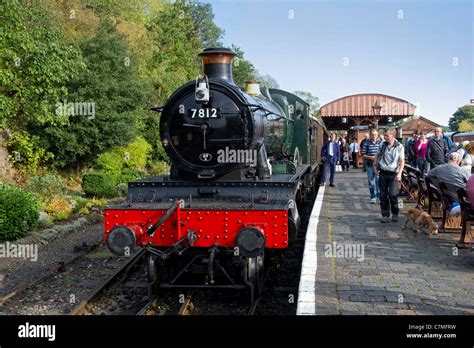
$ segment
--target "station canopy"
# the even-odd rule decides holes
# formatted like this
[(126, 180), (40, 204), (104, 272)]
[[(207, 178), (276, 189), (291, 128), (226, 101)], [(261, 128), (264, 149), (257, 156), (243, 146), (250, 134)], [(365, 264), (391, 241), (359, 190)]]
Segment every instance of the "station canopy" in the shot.
[(320, 114), (328, 130), (347, 130), (352, 126), (370, 125), (378, 128), (379, 125), (385, 125), (407, 117), (413, 116), (415, 113), (416, 106), (408, 101), (392, 96), (381, 94), (368, 93), (364, 94), (357, 94), (343, 97), (328, 103), (320, 108)]

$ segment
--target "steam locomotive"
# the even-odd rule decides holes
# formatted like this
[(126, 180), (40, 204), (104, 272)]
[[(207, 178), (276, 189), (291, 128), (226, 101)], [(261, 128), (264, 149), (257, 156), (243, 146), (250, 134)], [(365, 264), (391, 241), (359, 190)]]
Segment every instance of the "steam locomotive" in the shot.
[(310, 113), (309, 105), (299, 97), (286, 91), (261, 87), (257, 81), (250, 81), (243, 90), (235, 85), (232, 76), (233, 51), (223, 48), (209, 48), (202, 52), (204, 76), (188, 83), (177, 89), (164, 106), (152, 109), (160, 113), (160, 135), (163, 147), (171, 160), (170, 175), (129, 181), (127, 198), (122, 204), (104, 209), (104, 240), (113, 253), (121, 256), (137, 247), (146, 249), (150, 294), (161, 288), (227, 288), (248, 290), (251, 303), (262, 293), (266, 265), (275, 262), (297, 237), (300, 221), (299, 206), (315, 195), (320, 165), (320, 150), (327, 130)]

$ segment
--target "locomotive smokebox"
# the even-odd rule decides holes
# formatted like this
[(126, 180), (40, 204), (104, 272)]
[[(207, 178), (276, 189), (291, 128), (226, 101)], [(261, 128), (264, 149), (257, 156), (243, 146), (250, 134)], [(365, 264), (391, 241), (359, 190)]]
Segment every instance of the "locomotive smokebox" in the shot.
[(204, 74), (210, 79), (218, 79), (230, 84), (235, 85), (232, 75), (232, 64), (235, 54), (232, 50), (225, 48), (208, 48), (198, 55), (203, 58), (203, 66)]

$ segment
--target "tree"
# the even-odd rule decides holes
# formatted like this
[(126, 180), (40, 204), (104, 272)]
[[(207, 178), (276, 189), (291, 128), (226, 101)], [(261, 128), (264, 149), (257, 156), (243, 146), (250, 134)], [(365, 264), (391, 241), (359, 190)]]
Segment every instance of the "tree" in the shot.
[(279, 85), (277, 81), (271, 76), (267, 74), (265, 75), (260, 75), (256, 78), (260, 81), (260, 85), (267, 88), (279, 88)]
[(236, 84), (241, 87), (244, 87), (246, 81), (257, 79), (258, 75), (257, 71), (252, 63), (244, 58), (244, 53), (239, 47), (235, 45), (231, 45), (232, 50), (236, 55), (233, 62), (233, 79)]
[(31, 9), (20, 1), (5, 0), (0, 2), (0, 127), (8, 127), (14, 130), (51, 123), (60, 123), (66, 121), (54, 114), (54, 106), (57, 100), (67, 96), (67, 82), (79, 73), (84, 66), (81, 60), (80, 51), (65, 44), (62, 30), (37, 25), (27, 19), (31, 18)]
[(81, 38), (94, 36), (97, 29), (100, 23), (100, 19), (91, 9), (87, 8), (83, 0), (43, 0), (39, 1), (29, 0), (24, 0), (24, 7), (28, 9), (28, 16), (27, 20), (30, 27), (37, 27), (53, 28), (61, 30), (64, 34), (64, 40), (69, 44), (75, 45)]
[(474, 131), (474, 122), (473, 122), (466, 120), (462, 120), (458, 125), (458, 131), (463, 132), (470, 132)]
[(201, 3), (197, 0), (189, 0), (184, 3), (187, 5), (189, 13), (193, 19), (195, 24), (196, 31), (201, 43), (202, 48), (217, 47), (222, 46), (221, 40), (224, 34), (224, 30), (218, 27), (213, 21), (214, 17), (213, 9), (211, 4), (205, 3)]
[(200, 69), (200, 60), (197, 55), (201, 50), (199, 38), (196, 33), (194, 21), (189, 11), (189, 7), (182, 1), (177, 1), (172, 4), (167, 5), (166, 9), (160, 12), (150, 22), (147, 26), (148, 31), (156, 49), (153, 53), (152, 59), (149, 63), (149, 72), (156, 91), (159, 103), (164, 103), (175, 90), (181, 85), (190, 80), (194, 80), (199, 73)]
[[(111, 148), (124, 145), (135, 137), (138, 120), (150, 99), (151, 86), (138, 79), (138, 75), (135, 66), (128, 64), (127, 58), (129, 54), (127, 46), (123, 38), (122, 34), (118, 33), (113, 23), (106, 19), (101, 24), (95, 37), (86, 39), (80, 43), (82, 54), (87, 65), (87, 69), (69, 84), (70, 92), (67, 101), (61, 101), (58, 106), (74, 103), (89, 103), (89, 112), (92, 106), (93, 113), (81, 114), (75, 112), (67, 117), (68, 123), (63, 126), (49, 126), (40, 130), (30, 129), (30, 133), (37, 133), (48, 144), (48, 148), (55, 154), (55, 166), (60, 167), (75, 165), (79, 166), (94, 159), (96, 155)], [(62, 112), (66, 109), (62, 107), (58, 107)]]
[(317, 96), (313, 96), (311, 92), (304, 91), (298, 90), (300, 91), (295, 91), (294, 94), (298, 96), (307, 102), (310, 106), (310, 113), (314, 116), (316, 116), (320, 105), (319, 104), (319, 99)]
[(450, 127), (452, 131), (458, 131), (459, 129), (459, 125), (461, 121), (465, 120), (471, 123), (474, 123), (474, 105), (465, 105), (465, 106), (458, 108), (458, 109), (449, 120), (449, 127)]

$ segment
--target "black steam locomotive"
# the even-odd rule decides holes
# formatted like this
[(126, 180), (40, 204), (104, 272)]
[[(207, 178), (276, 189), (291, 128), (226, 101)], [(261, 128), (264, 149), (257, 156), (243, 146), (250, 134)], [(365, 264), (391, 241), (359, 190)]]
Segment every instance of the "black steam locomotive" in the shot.
[(256, 81), (250, 81), (244, 90), (235, 85), (232, 78), (232, 64), (235, 53), (228, 49), (205, 49), (200, 55), (203, 59), (204, 77), (185, 84), (171, 96), (165, 106), (154, 110), (161, 113), (160, 132), (162, 143), (171, 161), (171, 175), (133, 181), (128, 184), (128, 196), (125, 203), (105, 209), (105, 241), (113, 252), (121, 255), (137, 246), (145, 249), (148, 256), (148, 271), (151, 291), (161, 288), (221, 288), (248, 289), (252, 301), (262, 292), (265, 266), (280, 254), (295, 240), (300, 222), (298, 207), (305, 200), (314, 196), (320, 161), (319, 154), (326, 131), (310, 113), (308, 104), (296, 95), (282, 90), (262, 88)]

